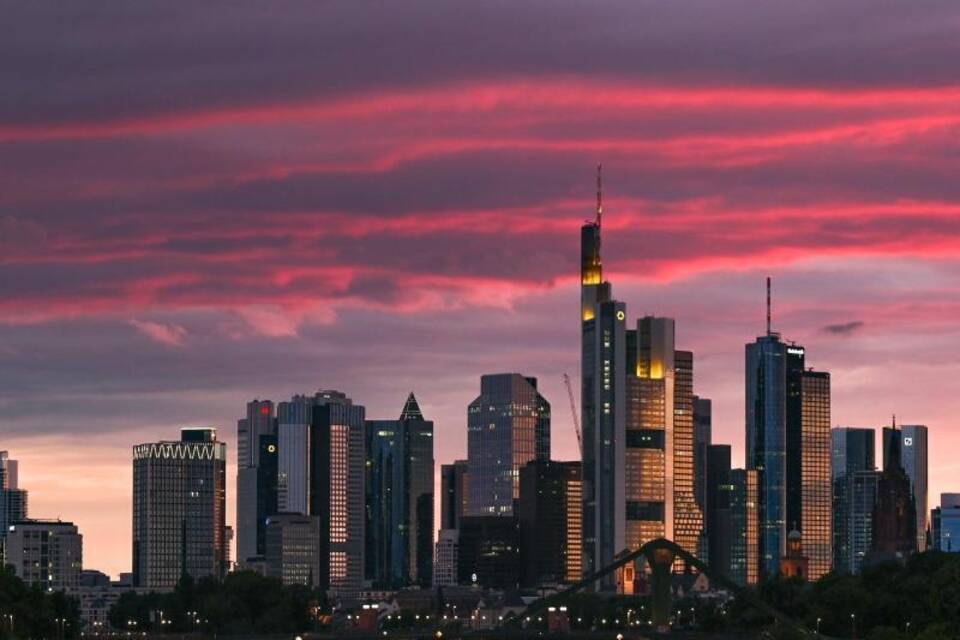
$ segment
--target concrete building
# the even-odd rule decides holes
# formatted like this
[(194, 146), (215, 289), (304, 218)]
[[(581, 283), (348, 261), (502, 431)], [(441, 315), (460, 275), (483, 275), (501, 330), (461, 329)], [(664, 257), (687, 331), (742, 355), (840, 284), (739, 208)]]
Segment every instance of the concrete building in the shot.
[(82, 571), (83, 539), (75, 524), (57, 520), (28, 520), (10, 523), (6, 541), (6, 562), (14, 568), (17, 576), (30, 586), (38, 586), (45, 591), (69, 591), (79, 586)]
[(18, 461), (10, 458), (7, 451), (0, 451), (0, 561), (3, 561), (5, 552), (4, 547), (5, 539), (11, 523), (28, 519), (28, 496), (27, 491), (19, 487)]
[(438, 533), (438, 537), (436, 545), (436, 554), (434, 564), (433, 587), (446, 587), (458, 584), (458, 565), (459, 529), (441, 529)]
[(267, 576), (278, 578), (286, 585), (302, 585), (312, 587), (318, 586), (321, 575), (321, 562), (320, 543), (322, 522), (319, 517), (299, 514), (273, 514), (266, 519), (265, 572)]
[(229, 565), (229, 547), (225, 515), (226, 485), (226, 444), (218, 441), (214, 428), (182, 429), (180, 440), (141, 444), (133, 447), (133, 564), (134, 586), (161, 591), (173, 589), (185, 573), (196, 580), (206, 577), (222, 578)]

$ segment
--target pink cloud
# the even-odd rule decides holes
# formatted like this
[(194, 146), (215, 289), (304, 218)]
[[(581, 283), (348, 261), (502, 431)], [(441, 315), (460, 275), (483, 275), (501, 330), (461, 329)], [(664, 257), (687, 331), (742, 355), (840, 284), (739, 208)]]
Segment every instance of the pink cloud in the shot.
[(184, 345), (187, 339), (187, 330), (182, 326), (176, 324), (159, 322), (147, 320), (132, 319), (129, 323), (139, 331), (153, 340), (166, 345), (175, 347), (179, 347)]

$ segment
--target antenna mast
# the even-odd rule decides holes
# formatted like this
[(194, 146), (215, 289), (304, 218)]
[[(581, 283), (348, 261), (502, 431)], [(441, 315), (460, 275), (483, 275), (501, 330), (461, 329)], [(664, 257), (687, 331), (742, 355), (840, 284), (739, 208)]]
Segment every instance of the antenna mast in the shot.
[(600, 228), (602, 215), (602, 164), (597, 164), (597, 197), (596, 220), (596, 224), (598, 228)]
[(766, 279), (766, 333), (768, 336), (771, 335), (771, 278), (768, 276)]

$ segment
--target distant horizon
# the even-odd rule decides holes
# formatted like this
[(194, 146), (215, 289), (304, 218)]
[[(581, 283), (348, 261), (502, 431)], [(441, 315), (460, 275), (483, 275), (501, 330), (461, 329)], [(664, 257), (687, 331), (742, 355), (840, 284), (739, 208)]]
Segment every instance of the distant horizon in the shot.
[(765, 331), (765, 276), (773, 277), (773, 328), (807, 348), (807, 365), (832, 374), (833, 425), (925, 424), (930, 437), (929, 498), (960, 489), (956, 352), (960, 351), (960, 78), (957, 4), (935, 0), (918, 9), (854, 0), (811, 6), (697, 0), (672, 6), (650, 1), (486, 3), (469, 7), (427, 0), (371, 11), (357, 3), (288, 1), (280, 12), (242, 1), (229, 8), (144, 2), (113, 7), (33, 3), (17, 8), (0, 44), (0, 74), (11, 96), (0, 109), (0, 431), (30, 495), (30, 515), (74, 521), (84, 536), (84, 565), (114, 575), (131, 570), (132, 445), (177, 437), (182, 426), (214, 425), (229, 448), (227, 522), (235, 522), (236, 422), (252, 397), (280, 400), (321, 387), (343, 390), (373, 417), (396, 417), (411, 389), (436, 430), (436, 466), (466, 456), (466, 411), (484, 372), (513, 371), (534, 377), (552, 407), (553, 457), (578, 459), (563, 374), (579, 389), (579, 227), (595, 208), (595, 166), (604, 166), (604, 271), (632, 319), (651, 313), (676, 319), (677, 348), (694, 352), (694, 392), (713, 401), (714, 441), (731, 444), (736, 467), (744, 458), (744, 345)]

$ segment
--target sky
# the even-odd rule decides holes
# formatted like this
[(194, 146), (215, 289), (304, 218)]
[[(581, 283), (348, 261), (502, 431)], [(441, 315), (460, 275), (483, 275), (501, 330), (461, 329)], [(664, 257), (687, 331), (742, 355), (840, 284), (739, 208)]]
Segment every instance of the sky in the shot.
[(8, 3), (0, 35), (0, 446), (19, 460), (32, 516), (72, 519), (84, 534), (85, 566), (116, 574), (130, 569), (132, 445), (176, 437), (183, 426), (215, 425), (230, 447), (228, 516), (233, 521), (236, 423), (247, 401), (334, 388), (346, 392), (374, 418), (397, 417), (411, 389), (435, 424), (437, 465), (465, 455), (467, 404), (478, 394), (480, 374), (515, 371), (534, 376), (553, 407), (553, 457), (578, 457), (562, 374), (579, 372), (578, 226), (593, 213), (595, 164), (604, 164), (604, 258), (606, 274), (631, 315), (655, 314), (676, 317), (678, 347), (695, 351), (695, 392), (714, 400), (714, 441), (734, 444), (734, 461), (744, 461), (743, 346), (764, 330), (764, 276), (774, 280), (774, 328), (807, 347), (807, 365), (832, 372), (833, 424), (875, 427), (897, 422), (929, 425), (931, 508), (941, 491), (960, 491), (958, 366), (960, 301), (960, 9), (954, 1), (903, 3), (868, 0), (810, 3), (732, 1), (514, 2), (414, 2)]

